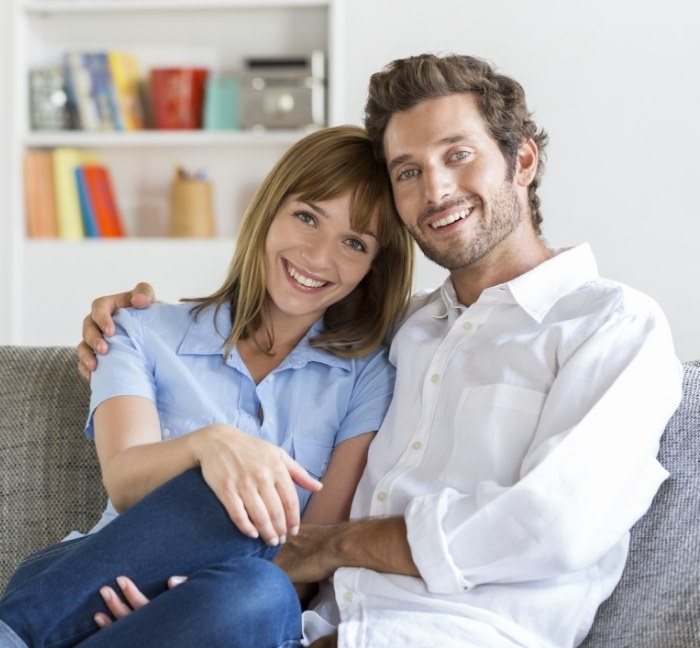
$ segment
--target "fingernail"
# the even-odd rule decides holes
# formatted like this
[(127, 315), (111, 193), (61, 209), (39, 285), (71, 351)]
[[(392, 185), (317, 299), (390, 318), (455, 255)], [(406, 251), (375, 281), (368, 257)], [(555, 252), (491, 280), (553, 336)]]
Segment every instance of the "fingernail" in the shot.
[(259, 534), (257, 531), (253, 531), (249, 533), (249, 537), (255, 539), (259, 538)]
[(106, 600), (110, 600), (111, 596), (111, 592), (109, 588), (108, 587), (104, 587), (100, 589), (100, 593), (102, 597)]
[(281, 535), (279, 539), (280, 544), (284, 544), (286, 541), (286, 535)]
[(118, 576), (116, 580), (119, 586), (122, 590), (126, 588), (128, 584), (127, 579), (122, 576)]
[(279, 543), (279, 538), (275, 537), (273, 537), (268, 540), (268, 544), (273, 547), (278, 545)]
[(93, 617), (96, 624), (101, 628), (105, 627), (105, 621), (101, 616), (97, 615)]
[(170, 585), (173, 587), (181, 584), (187, 580), (186, 577), (178, 576), (174, 576), (170, 578)]
[(298, 525), (293, 527), (292, 528), (289, 533), (292, 535), (297, 535), (299, 531), (299, 527)]

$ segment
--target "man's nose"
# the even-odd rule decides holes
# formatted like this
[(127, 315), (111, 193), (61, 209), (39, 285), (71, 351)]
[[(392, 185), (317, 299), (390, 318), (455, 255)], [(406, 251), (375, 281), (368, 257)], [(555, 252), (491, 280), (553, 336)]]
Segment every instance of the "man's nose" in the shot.
[(444, 200), (452, 196), (455, 190), (454, 180), (451, 173), (443, 169), (437, 169), (429, 168), (424, 170), (424, 189), (426, 202), (438, 205)]

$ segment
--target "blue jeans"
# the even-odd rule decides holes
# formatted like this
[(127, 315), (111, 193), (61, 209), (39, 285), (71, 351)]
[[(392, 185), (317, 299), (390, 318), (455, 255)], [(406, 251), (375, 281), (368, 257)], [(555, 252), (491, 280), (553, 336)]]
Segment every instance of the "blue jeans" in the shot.
[[(0, 603), (0, 646), (23, 645), (4, 638), (14, 634), (26, 645), (59, 648), (77, 645), (89, 647), (142, 645), (178, 647), (207, 646), (270, 648), (298, 646), (301, 633), (301, 610), (296, 593), (286, 574), (271, 562), (277, 550), (245, 536), (234, 527), (222, 505), (204, 481), (199, 470), (190, 470), (152, 492), (96, 534), (52, 546), (28, 557), (15, 572)], [(94, 612), (108, 611), (97, 590), (107, 583), (119, 591), (114, 579), (120, 575), (129, 576), (152, 602), (100, 632), (93, 620)], [(178, 574), (190, 577), (185, 583), (169, 591), (166, 578)]]

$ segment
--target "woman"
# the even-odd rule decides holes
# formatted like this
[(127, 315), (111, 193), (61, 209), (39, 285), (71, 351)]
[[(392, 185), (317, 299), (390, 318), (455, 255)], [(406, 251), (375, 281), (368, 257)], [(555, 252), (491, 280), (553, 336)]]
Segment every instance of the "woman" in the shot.
[[(270, 562), (279, 544), (298, 529), (300, 509), (307, 523), (330, 524), (346, 518), (370, 441), (389, 404), (394, 376), (381, 345), (388, 328), (408, 302), (413, 244), (395, 215), (387, 176), (373, 156), (369, 139), (359, 127), (339, 127), (311, 134), (292, 147), (264, 180), (243, 221), (231, 270), (221, 290), (193, 305), (160, 305), (147, 311), (123, 310), (115, 319), (118, 329), (93, 378), (88, 434), (94, 435), (106, 489), (115, 510), (109, 507), (95, 532), (32, 555), (17, 570), (0, 605), (0, 634), (20, 645), (162, 645), (214, 644), (263, 646), (298, 645), (299, 605), (287, 577)], [(153, 603), (97, 635), (93, 612), (107, 609), (98, 594), (99, 586), (125, 574), (132, 575)], [(189, 575), (186, 584), (168, 591), (164, 580), (173, 573)], [(233, 533), (232, 520), (243, 535)], [(324, 487), (316, 480), (325, 472)]]

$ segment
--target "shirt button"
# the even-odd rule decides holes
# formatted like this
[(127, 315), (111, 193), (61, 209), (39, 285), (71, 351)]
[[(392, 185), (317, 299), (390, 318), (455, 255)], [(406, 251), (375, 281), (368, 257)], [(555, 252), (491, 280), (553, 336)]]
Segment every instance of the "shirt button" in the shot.
[(472, 325), (471, 322), (467, 321), (465, 321), (462, 326), (465, 331), (469, 331), (472, 329)]
[(270, 374), (268, 377), (268, 382), (273, 382), (274, 380), (274, 375)]
[(411, 446), (414, 450), (418, 450), (422, 448), (422, 443), (418, 441), (415, 441)]
[(348, 602), (352, 602), (353, 598), (353, 593), (349, 591), (346, 591), (343, 596), (344, 600)]
[(171, 430), (168, 428), (164, 428), (162, 431), (163, 438), (164, 437), (169, 437), (171, 434)]
[(383, 491), (377, 494), (377, 500), (381, 502), (384, 502), (387, 498), (387, 493)]
[(436, 373), (431, 376), (431, 382), (434, 383), (438, 383), (440, 379), (440, 375), (437, 373)]

